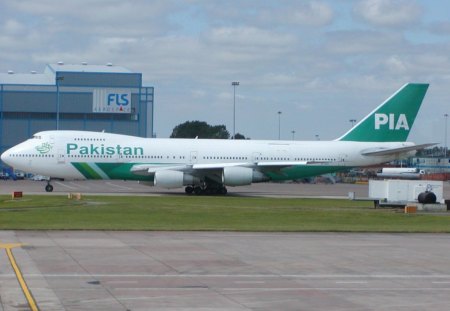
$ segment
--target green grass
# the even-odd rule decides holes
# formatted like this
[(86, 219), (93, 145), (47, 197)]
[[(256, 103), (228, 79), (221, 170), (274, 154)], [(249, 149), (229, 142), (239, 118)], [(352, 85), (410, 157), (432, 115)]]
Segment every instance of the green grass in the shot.
[(165, 196), (160, 197), (84, 196), (81, 201), (70, 200), (63, 196), (26, 196), (19, 200), (12, 200), (7, 196), (0, 196), (0, 229), (25, 229), (30, 230), (39, 229), (120, 230), (193, 230), (268, 231), (312, 231), (373, 232), (450, 232), (450, 217), (446, 215), (426, 214), (407, 215), (391, 209), (372, 209), (372, 202), (323, 199), (246, 198), (229, 197)]

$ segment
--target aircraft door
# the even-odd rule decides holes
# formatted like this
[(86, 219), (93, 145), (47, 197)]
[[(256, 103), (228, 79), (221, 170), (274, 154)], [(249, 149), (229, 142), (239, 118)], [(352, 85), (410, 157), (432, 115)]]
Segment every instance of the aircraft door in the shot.
[(64, 150), (65, 149), (59, 148), (58, 147), (57, 158), (57, 164), (65, 164), (66, 160), (66, 156)]
[(124, 162), (124, 159), (123, 154), (119, 153), (115, 153), (113, 156), (113, 162), (117, 162), (120, 163)]
[(345, 166), (347, 161), (348, 155), (346, 154), (339, 154), (337, 161), (337, 164), (340, 166)]
[(190, 164), (194, 164), (197, 163), (197, 151), (191, 151), (190, 156)]
[(261, 157), (262, 154), (259, 152), (253, 152), (252, 157), (252, 162), (256, 163), (261, 161), (262, 160)]

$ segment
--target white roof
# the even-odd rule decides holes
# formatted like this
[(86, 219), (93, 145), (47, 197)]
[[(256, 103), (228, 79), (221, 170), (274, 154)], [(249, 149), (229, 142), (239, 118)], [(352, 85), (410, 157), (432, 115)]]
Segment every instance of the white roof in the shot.
[(116, 66), (112, 64), (99, 65), (77, 64), (70, 64), (58, 63), (56, 64), (48, 64), (46, 67), (45, 72), (49, 71), (53, 73), (58, 72), (85, 72), (106, 73), (133, 73), (129, 69), (120, 66)]
[(56, 64), (48, 64), (43, 73), (0, 73), (0, 84), (34, 85), (55, 85), (55, 76), (56, 72), (77, 72), (100, 73), (131, 73), (133, 72), (124, 67), (112, 65), (113, 64), (99, 65), (75, 64), (68, 64), (58, 63)]
[(15, 73), (11, 74), (7, 73), (0, 73), (0, 84), (5, 84), (28, 85), (55, 85), (55, 78), (54, 74), (45, 74), (39, 73), (34, 74), (28, 73)]

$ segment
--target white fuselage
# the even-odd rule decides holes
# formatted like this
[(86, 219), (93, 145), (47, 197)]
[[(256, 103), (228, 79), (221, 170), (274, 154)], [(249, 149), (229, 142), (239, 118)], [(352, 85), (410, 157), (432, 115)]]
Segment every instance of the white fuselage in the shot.
[[(201, 165), (205, 167), (226, 166), (232, 164), (250, 166), (258, 164), (267, 167), (274, 165), (291, 169), (271, 179), (294, 179), (302, 177), (292, 168), (308, 166), (309, 170), (306, 175), (326, 174), (328, 166), (333, 171), (350, 167), (375, 165), (393, 160), (398, 156), (364, 156), (362, 152), (376, 148), (399, 148), (414, 145), (407, 142), (385, 142), (317, 141), (284, 141), (238, 140), (182, 139), (155, 139), (97, 132), (73, 131), (47, 131), (38, 133), (32, 138), (6, 151), (2, 156), (2, 160), (15, 168), (26, 172), (64, 179), (83, 179), (92, 177), (104, 179), (141, 179), (139, 175), (132, 175), (129, 170), (134, 165), (146, 164), (164, 167), (183, 165), (190, 166)], [(129, 166), (118, 168), (125, 164)]]

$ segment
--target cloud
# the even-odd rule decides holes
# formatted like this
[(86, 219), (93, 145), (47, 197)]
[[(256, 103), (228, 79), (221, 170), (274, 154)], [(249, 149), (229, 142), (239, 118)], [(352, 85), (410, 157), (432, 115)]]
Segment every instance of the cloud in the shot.
[(125, 36), (141, 36), (147, 34), (160, 34), (174, 29), (177, 27), (166, 17), (175, 13), (179, 10), (172, 0), (138, 1), (102, 0), (94, 1), (88, 0), (66, 1), (43, 0), (41, 1), (23, 0), (21, 1), (8, 1), (7, 6), (9, 10), (18, 11), (22, 13), (25, 19), (33, 23), (35, 27), (39, 27), (46, 28), (52, 32), (72, 33), (76, 32), (98, 36), (104, 35)]
[(449, 48), (440, 47), (444, 50), (440, 52), (435, 51), (430, 45), (430, 49), (426, 52), (420, 53), (415, 53), (413, 50), (411, 54), (397, 55), (393, 55), (384, 60), (383, 64), (387, 72), (398, 75), (420, 76), (430, 78), (430, 68), (432, 68), (433, 74), (445, 76), (448, 72), (450, 65)]
[(329, 32), (326, 34), (327, 42), (325, 43), (327, 50), (333, 53), (346, 54), (375, 53), (384, 53), (388, 48), (391, 52), (396, 50), (407, 42), (402, 37), (402, 36), (396, 33), (390, 32), (353, 30), (349, 31), (339, 31)]
[(333, 20), (334, 16), (334, 13), (331, 7), (327, 4), (322, 2), (316, 1), (310, 1), (306, 3), (300, 2), (295, 6), (284, 9), (275, 13), (270, 11), (266, 11), (264, 15), (265, 18), (270, 20), (270, 14), (279, 23), (287, 24), (291, 25), (312, 26), (322, 26), (330, 24)]
[(226, 62), (234, 63), (243, 62), (255, 62), (263, 60), (270, 61), (282, 56), (293, 46), (296, 44), (296, 37), (292, 35), (280, 33), (274, 31), (270, 31), (253, 27), (223, 27), (213, 29), (205, 35), (203, 43), (205, 48), (214, 49), (213, 58)]
[(229, 44), (244, 44), (250, 46), (255, 46), (255, 48), (272, 45), (277, 46), (291, 43), (294, 37), (288, 34), (280, 34), (275, 32), (269, 31), (254, 27), (242, 26), (238, 27), (229, 27), (213, 28), (208, 37), (208, 38), (211, 43)]
[(403, 27), (418, 22), (419, 19), (422, 13), (422, 9), (412, 0), (363, 0), (356, 4), (352, 12), (359, 18), (373, 25), (377, 26), (396, 27), (398, 26)]
[(389, 57), (384, 61), (387, 70), (394, 73), (404, 73), (408, 71), (409, 65), (405, 60), (400, 57), (396, 55), (393, 55)]
[(434, 22), (430, 24), (428, 28), (431, 33), (438, 35), (446, 36), (450, 36), (450, 21), (437, 21), (439, 22)]
[(25, 25), (14, 19), (8, 18), (10, 19), (5, 20), (1, 25), (2, 33), (12, 35), (23, 35), (26, 30), (26, 29)]
[(215, 1), (197, 1), (211, 20), (211, 24), (215, 27), (226, 26), (235, 26), (236, 24), (253, 25), (267, 29), (272, 29), (282, 27), (296, 26), (316, 27), (328, 25), (333, 21), (335, 15), (332, 6), (325, 1), (310, 0), (310, 1), (292, 1), (287, 0), (283, 1), (265, 1), (254, 0), (250, 1), (222, 1), (219, 6)]

